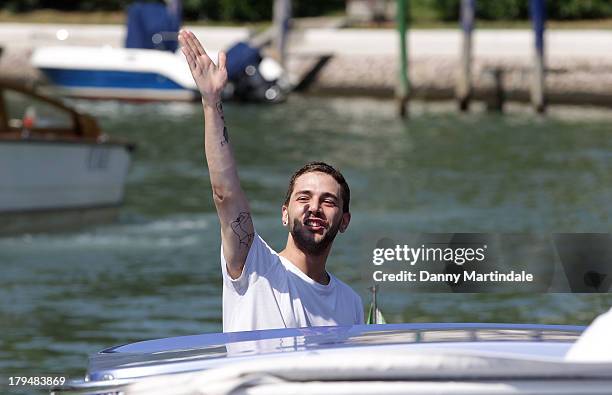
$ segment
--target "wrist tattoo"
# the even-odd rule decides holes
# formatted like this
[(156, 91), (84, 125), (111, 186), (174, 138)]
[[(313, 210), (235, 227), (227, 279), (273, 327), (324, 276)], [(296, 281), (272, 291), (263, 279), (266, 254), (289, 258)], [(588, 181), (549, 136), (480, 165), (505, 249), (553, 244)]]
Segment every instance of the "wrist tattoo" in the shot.
[(250, 245), (254, 237), (254, 232), (251, 230), (247, 230), (253, 226), (249, 226), (249, 221), (251, 221), (251, 217), (249, 212), (241, 212), (237, 218), (231, 224), (231, 228), (238, 238), (240, 247), (244, 247), (249, 248)]
[(215, 106), (216, 106), (217, 111), (223, 121), (224, 119), (224, 115), (223, 110), (222, 103), (219, 99), (219, 101), (217, 101)]

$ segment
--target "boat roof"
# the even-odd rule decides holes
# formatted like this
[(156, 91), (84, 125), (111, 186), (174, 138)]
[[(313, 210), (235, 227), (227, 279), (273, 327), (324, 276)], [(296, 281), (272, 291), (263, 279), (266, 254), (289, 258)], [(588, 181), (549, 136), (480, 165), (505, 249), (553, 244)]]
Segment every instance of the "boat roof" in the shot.
[(384, 347), (418, 349), (444, 349), (484, 351), (498, 355), (533, 356), (561, 360), (569, 348), (584, 330), (584, 326), (559, 325), (452, 323), (390, 324), (276, 329), (255, 331), (193, 335), (143, 341), (109, 348), (90, 356), (87, 377), (87, 381), (126, 379), (215, 368), (225, 364), (269, 356), (303, 352), (354, 349), (360, 347)]
[[(77, 110), (56, 99), (35, 90), (25, 85), (6, 80), (0, 78), (0, 141), (9, 142), (21, 142), (74, 143), (125, 145), (129, 150), (134, 150), (134, 144), (114, 138), (111, 138), (102, 132), (95, 118)], [(58, 115), (63, 121), (58, 124), (54, 124), (39, 118), (45, 118), (35, 114), (44, 107)], [(6, 94), (10, 92), (13, 96), (17, 93), (18, 97), (13, 98)]]

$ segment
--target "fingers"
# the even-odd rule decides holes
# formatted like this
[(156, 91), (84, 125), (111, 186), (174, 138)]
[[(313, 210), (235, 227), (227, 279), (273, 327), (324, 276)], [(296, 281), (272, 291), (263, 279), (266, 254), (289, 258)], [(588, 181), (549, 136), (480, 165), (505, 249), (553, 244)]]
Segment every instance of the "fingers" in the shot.
[(197, 61), (195, 55), (190, 47), (185, 40), (184, 36), (183, 32), (179, 33), (179, 41), (181, 45), (181, 50), (185, 57), (189, 67), (193, 74), (194, 71), (195, 72), (197, 65)]
[(208, 68), (212, 62), (210, 58), (206, 53), (199, 41), (192, 32), (184, 30), (179, 34), (181, 43), (190, 50), (194, 57), (204, 68)]
[(181, 47), (181, 50), (184, 55), (189, 66), (192, 72), (196, 70), (197, 63), (193, 55), (189, 49), (185, 47)]
[[(179, 33), (179, 40), (183, 54), (186, 56), (189, 65), (192, 70), (198, 65), (204, 69), (207, 69), (214, 64), (206, 52), (197, 38), (192, 32), (185, 30), (181, 30)], [(226, 65), (226, 54), (220, 51), (219, 56), (219, 68), (225, 69)]]
[(221, 70), (224, 70), (226, 67), (226, 62), (227, 58), (225, 52), (220, 51), (218, 55), (218, 65)]
[(189, 31), (185, 30), (181, 30), (179, 33), (179, 41), (182, 46), (187, 48), (194, 53), (194, 56), (198, 56), (199, 54), (195, 47), (191, 42), (193, 40), (191, 36)]
[(192, 34), (189, 33), (191, 32), (187, 32), (184, 36), (185, 40), (184, 40), (186, 44), (190, 49), (193, 52), (194, 56), (198, 57), (202, 54), (200, 54), (198, 49), (194, 42), (194, 38), (192, 38)]
[(197, 51), (198, 55), (205, 55), (208, 57), (207, 53), (206, 52), (200, 42), (197, 38), (193, 32), (189, 31), (188, 33), (190, 37), (193, 44), (194, 44), (195, 48)]
[(187, 33), (183, 30), (181, 30), (180, 32), (179, 30), (178, 38), (179, 44), (180, 44), (182, 48), (186, 48), (187, 46), (185, 34)]
[(189, 57), (193, 57), (191, 50), (187, 44), (184, 37), (183, 32), (184, 31), (180, 31), (179, 34), (178, 38), (181, 50), (181, 51), (185, 56), (191, 68), (192, 65)]

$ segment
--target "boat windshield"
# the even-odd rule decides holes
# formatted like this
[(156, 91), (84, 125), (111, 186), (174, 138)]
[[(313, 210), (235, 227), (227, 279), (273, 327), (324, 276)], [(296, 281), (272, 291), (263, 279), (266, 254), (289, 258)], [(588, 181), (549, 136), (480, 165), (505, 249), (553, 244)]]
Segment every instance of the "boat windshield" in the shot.
[(24, 93), (9, 89), (4, 90), (4, 100), (6, 112), (7, 123), (9, 130), (14, 130), (31, 129), (29, 130), (41, 129), (50, 130), (48, 129), (65, 130), (70, 131), (75, 129), (75, 122), (71, 114), (63, 109)]

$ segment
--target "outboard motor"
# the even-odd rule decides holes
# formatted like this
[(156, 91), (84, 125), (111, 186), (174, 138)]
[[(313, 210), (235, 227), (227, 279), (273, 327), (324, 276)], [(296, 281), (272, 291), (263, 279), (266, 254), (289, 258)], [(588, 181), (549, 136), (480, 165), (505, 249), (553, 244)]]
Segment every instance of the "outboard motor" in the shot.
[(283, 73), (280, 65), (268, 58), (263, 59), (258, 48), (251, 46), (244, 42), (239, 42), (230, 48), (227, 52), (227, 58), (228, 84), (224, 92), (224, 97), (244, 101), (256, 101), (277, 102), (285, 99), (278, 81)]

